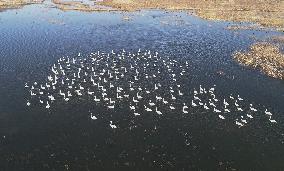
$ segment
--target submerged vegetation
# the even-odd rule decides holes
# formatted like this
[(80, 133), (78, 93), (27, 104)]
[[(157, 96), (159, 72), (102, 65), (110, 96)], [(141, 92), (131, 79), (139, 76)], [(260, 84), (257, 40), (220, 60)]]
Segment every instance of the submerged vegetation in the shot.
[(250, 48), (249, 52), (244, 52), (246, 53), (240, 52), (236, 52), (233, 56), (235, 60), (242, 64), (246, 66), (249, 66), (254, 68), (258, 68), (263, 72), (268, 75), (275, 78), (284, 79), (284, 55), (280, 50), (280, 48), (274, 45), (267, 43), (257, 43), (253, 45)]

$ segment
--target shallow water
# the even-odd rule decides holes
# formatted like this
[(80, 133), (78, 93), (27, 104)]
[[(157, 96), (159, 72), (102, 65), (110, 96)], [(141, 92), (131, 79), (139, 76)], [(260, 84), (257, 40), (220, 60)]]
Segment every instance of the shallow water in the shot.
[[(148, 168), (154, 169), (205, 170), (283, 170), (284, 148), (284, 133), (283, 129), (284, 123), (284, 85), (283, 81), (270, 78), (254, 70), (250, 70), (235, 63), (231, 57), (233, 51), (246, 49), (258, 39), (271, 35), (277, 35), (282, 34), (272, 31), (232, 31), (225, 29), (230, 22), (216, 22), (203, 20), (185, 13), (159, 11), (155, 10), (130, 13), (114, 12), (91, 13), (74, 11), (63, 12), (54, 8), (48, 8), (43, 5), (30, 5), (20, 9), (4, 11), (0, 13), (0, 139), (0, 166), (6, 170), (87, 170), (102, 169), (107, 170), (116, 168), (144, 170)], [(231, 121), (221, 120), (209, 112), (205, 115), (202, 110), (197, 110), (191, 115), (182, 115), (178, 113), (173, 113), (160, 117), (150, 114), (138, 118), (131, 116), (128, 110), (109, 111), (86, 102), (75, 102), (71, 104), (58, 103), (55, 107), (50, 110), (37, 106), (26, 107), (26, 101), (30, 95), (24, 87), (26, 82), (31, 83), (36, 82), (44, 83), (52, 65), (60, 58), (64, 56), (76, 57), (79, 52), (84, 56), (99, 50), (109, 53), (113, 50), (118, 51), (124, 49), (128, 52), (136, 53), (140, 49), (158, 52), (161, 57), (190, 62), (189, 72), (190, 80), (184, 83), (189, 91), (201, 85), (208, 88), (215, 84), (218, 96), (225, 98), (231, 94), (240, 96), (246, 99), (247, 104), (252, 103), (263, 111), (266, 107), (272, 112), (277, 124), (271, 123), (262, 117), (253, 120), (243, 127), (239, 128)], [(90, 119), (89, 108), (107, 117), (95, 121)], [(110, 119), (114, 119), (119, 129), (111, 129), (108, 125)], [(130, 20), (123, 20), (124, 16), (129, 16)]]

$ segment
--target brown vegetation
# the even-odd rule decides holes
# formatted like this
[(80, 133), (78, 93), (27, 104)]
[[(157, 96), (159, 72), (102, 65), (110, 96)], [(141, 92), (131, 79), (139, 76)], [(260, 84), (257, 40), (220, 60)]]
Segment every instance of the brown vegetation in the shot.
[(235, 60), (244, 65), (259, 69), (266, 74), (270, 76), (275, 78), (284, 79), (284, 55), (277, 46), (267, 43), (257, 43), (253, 45), (250, 48), (249, 52), (244, 53), (240, 52), (236, 52), (233, 56)]
[(123, 10), (131, 11), (146, 8), (156, 8), (172, 10), (194, 10), (198, 16), (207, 19), (217, 20), (240, 21), (246, 21), (259, 23), (264, 26), (274, 27), (280, 30), (284, 30), (284, 0), (104, 0), (100, 4)]
[(15, 8), (21, 7), (21, 6), (34, 3), (40, 3), (44, 1), (42, 0), (0, 0), (0, 9)]

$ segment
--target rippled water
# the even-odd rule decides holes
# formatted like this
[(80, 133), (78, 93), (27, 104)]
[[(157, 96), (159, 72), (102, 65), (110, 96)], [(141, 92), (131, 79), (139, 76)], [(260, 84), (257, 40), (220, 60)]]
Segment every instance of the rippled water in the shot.
[[(231, 55), (234, 51), (246, 49), (253, 43), (268, 36), (281, 34), (273, 31), (231, 31), (226, 29), (228, 22), (215, 22), (203, 20), (185, 13), (158, 11), (154, 10), (130, 13), (114, 12), (103, 13), (65, 12), (42, 5), (31, 5), (21, 9), (5, 11), (0, 13), (0, 152), (0, 166), (6, 170), (87, 170), (102, 169), (107, 170), (116, 168), (125, 169), (135, 168), (141, 170), (150, 169), (181, 170), (254, 170), (283, 170), (284, 150), (284, 120), (283, 116), (284, 108), (284, 85), (283, 81), (270, 78), (256, 71), (240, 66), (232, 60)], [(124, 50), (135, 53), (139, 49), (159, 52), (160, 56), (172, 59), (190, 61), (190, 81), (186, 84), (190, 90), (201, 85), (209, 87), (215, 84), (219, 97), (227, 97), (231, 94), (239, 95), (260, 108), (268, 108), (273, 114), (278, 123), (273, 125), (266, 119), (256, 119), (250, 122), (246, 126), (239, 128), (234, 124), (217, 118), (212, 115), (197, 114), (185, 117), (179, 113), (162, 117), (154, 117), (150, 114), (140, 118), (130, 117), (126, 110), (110, 113), (106, 110), (94, 107), (100, 113), (115, 116), (119, 129), (111, 129), (108, 125), (109, 119), (91, 120), (89, 113), (90, 103), (75, 103), (71, 105), (59, 104), (54, 109), (49, 111), (37, 106), (28, 108), (25, 103), (30, 93), (24, 89), (25, 82), (45, 82), (47, 76), (50, 72), (50, 67), (60, 58), (64, 56), (77, 56), (79, 52), (83, 55), (87, 55), (98, 50), (107, 52)], [(130, 20), (123, 20), (124, 16), (129, 16)]]

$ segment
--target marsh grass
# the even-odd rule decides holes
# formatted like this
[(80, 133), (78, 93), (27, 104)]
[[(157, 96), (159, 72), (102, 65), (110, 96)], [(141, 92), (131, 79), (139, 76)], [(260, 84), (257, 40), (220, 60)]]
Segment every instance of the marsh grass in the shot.
[(21, 7), (21, 6), (29, 4), (37, 3), (41, 3), (44, 1), (42, 0), (0, 0), (0, 9), (15, 8)]
[(276, 78), (280, 79), (284, 79), (284, 54), (283, 54), (278, 46), (269, 43), (263, 42), (265, 43), (257, 43), (251, 46), (248, 52), (237, 52), (233, 54), (233, 58), (238, 62), (243, 65), (250, 67), (256, 68), (260, 70), (267, 75)]
[(130, 11), (142, 9), (154, 9), (181, 10), (194, 10), (197, 15), (202, 18), (212, 20), (238, 21), (245, 22), (253, 22), (261, 24), (262, 26), (275, 28), (281, 31), (284, 31), (284, 22), (283, 18), (284, 14), (284, 1), (280, 0), (178, 0), (180, 1), (174, 0), (124, 0), (126, 1), (118, 0), (105, 0), (99, 4), (109, 6), (122, 10)]

